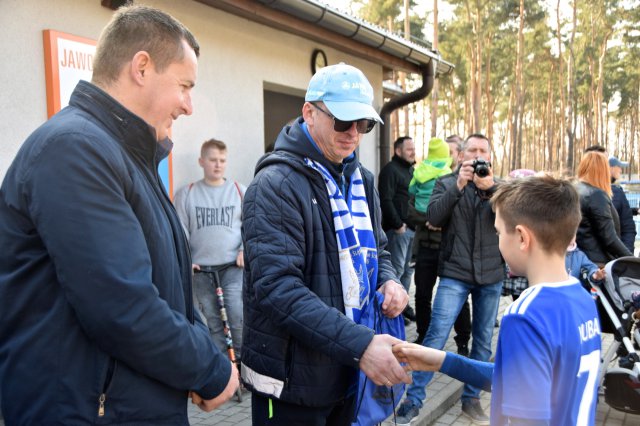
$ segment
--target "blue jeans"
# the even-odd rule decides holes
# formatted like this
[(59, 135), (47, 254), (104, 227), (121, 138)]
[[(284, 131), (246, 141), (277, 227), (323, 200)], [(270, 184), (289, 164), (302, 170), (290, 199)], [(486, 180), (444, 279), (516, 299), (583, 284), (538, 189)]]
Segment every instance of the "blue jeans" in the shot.
[(412, 254), (412, 247), (414, 235), (414, 231), (407, 228), (404, 233), (396, 233), (395, 230), (391, 229), (386, 232), (388, 242), (386, 250), (390, 252), (391, 257), (391, 261), (397, 276), (408, 293), (409, 291), (414, 268), (410, 266)]
[[(472, 346), (470, 354), (470, 358), (483, 361), (488, 361), (491, 355), (492, 336), (501, 294), (502, 282), (485, 285), (479, 285), (471, 284), (451, 278), (441, 277), (432, 307), (432, 318), (423, 345), (440, 350), (444, 348), (454, 323), (464, 303), (470, 293), (472, 298)], [(413, 382), (407, 390), (407, 396), (416, 406), (421, 407), (426, 396), (426, 387), (433, 376), (434, 372), (420, 372), (416, 371), (412, 373)], [(461, 399), (466, 400), (479, 397), (480, 390), (469, 385), (465, 385)]]
[(193, 277), (194, 301), (197, 306), (205, 317), (210, 333), (215, 344), (222, 353), (227, 353), (227, 343), (224, 333), (216, 291), (216, 280), (219, 279), (224, 295), (224, 304), (233, 342), (234, 351), (237, 359), (241, 357), (243, 320), (243, 301), (242, 297), (243, 269), (236, 266), (231, 266), (218, 272), (195, 273)]

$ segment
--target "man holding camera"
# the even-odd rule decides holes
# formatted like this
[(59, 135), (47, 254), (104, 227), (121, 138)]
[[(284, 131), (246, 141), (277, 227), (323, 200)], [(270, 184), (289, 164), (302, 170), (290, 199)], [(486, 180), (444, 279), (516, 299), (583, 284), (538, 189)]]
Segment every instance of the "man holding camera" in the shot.
[[(489, 140), (482, 134), (469, 135), (463, 145), (463, 161), (458, 170), (437, 180), (427, 209), (427, 220), (431, 225), (442, 228), (443, 235), (440, 250), (438, 272), (440, 280), (433, 304), (431, 321), (423, 345), (432, 348), (443, 349), (456, 319), (464, 303), (471, 293), (473, 310), (473, 340), (470, 358), (488, 362), (491, 355), (491, 343), (505, 269), (498, 245), (498, 239), (494, 226), (495, 215), (490, 204), (490, 199), (497, 188), (490, 163), (491, 157)], [(399, 408), (397, 425), (410, 424), (412, 418), (417, 416), (426, 396), (426, 386), (434, 374), (430, 372), (412, 372), (413, 384), (409, 386), (406, 398)], [(466, 384), (461, 398), (463, 413), (480, 425), (489, 424), (489, 419), (482, 410), (479, 401), (479, 389)]]

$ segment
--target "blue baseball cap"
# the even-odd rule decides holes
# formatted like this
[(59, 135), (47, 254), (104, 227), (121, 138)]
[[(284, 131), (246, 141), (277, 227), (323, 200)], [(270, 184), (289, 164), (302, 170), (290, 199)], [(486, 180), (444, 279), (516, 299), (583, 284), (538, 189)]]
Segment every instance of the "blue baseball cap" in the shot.
[(373, 88), (365, 76), (358, 68), (342, 63), (321, 68), (310, 80), (305, 97), (305, 101), (309, 102), (322, 101), (331, 113), (338, 119), (344, 121), (352, 121), (362, 119), (372, 119), (384, 124), (381, 118), (372, 106), (373, 100)]
[(609, 160), (609, 166), (612, 167), (617, 167), (624, 168), (628, 167), (629, 163), (620, 161), (617, 157), (613, 156), (610, 156), (608, 162)]

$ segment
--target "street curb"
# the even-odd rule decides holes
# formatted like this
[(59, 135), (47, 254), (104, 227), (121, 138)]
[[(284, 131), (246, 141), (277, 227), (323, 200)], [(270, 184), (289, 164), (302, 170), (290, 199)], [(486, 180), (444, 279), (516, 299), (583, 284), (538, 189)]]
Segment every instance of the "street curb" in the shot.
[(455, 404), (460, 400), (464, 385), (455, 379), (445, 386), (442, 390), (437, 393), (433, 394), (428, 403), (423, 406), (417, 418), (412, 422), (412, 426), (427, 426), (433, 423), (450, 409)]
[[(433, 424), (453, 406), (459, 401), (463, 390), (464, 384), (454, 379), (450, 379), (439, 391), (430, 391), (429, 396), (425, 402), (418, 415), (411, 422), (411, 426), (427, 426)], [(383, 426), (395, 426), (393, 414), (382, 423)], [(437, 377), (434, 376), (434, 381), (437, 381)], [(437, 376), (443, 373), (436, 373)]]

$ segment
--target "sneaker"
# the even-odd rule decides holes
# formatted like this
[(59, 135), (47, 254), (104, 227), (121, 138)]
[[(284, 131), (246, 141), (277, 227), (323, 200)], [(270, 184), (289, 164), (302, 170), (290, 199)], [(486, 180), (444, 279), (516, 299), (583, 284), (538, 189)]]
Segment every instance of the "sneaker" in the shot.
[(496, 319), (494, 324), (494, 328), (498, 328), (500, 325), (499, 321), (500, 320)]
[(403, 311), (402, 313), (404, 317), (410, 321), (416, 321), (416, 317), (415, 312), (411, 306), (409, 305), (407, 305)]
[(462, 403), (462, 413), (466, 416), (470, 418), (474, 424), (479, 425), (489, 425), (490, 423), (489, 418), (484, 412), (480, 404), (479, 400), (475, 399), (464, 401)]
[(416, 405), (409, 399), (405, 399), (400, 405), (397, 411), (396, 415), (395, 424), (398, 426), (410, 426), (412, 420), (418, 416), (420, 408)]
[(458, 345), (457, 349), (457, 353), (462, 356), (467, 357), (469, 357), (469, 350), (468, 345), (464, 344), (465, 345)]

